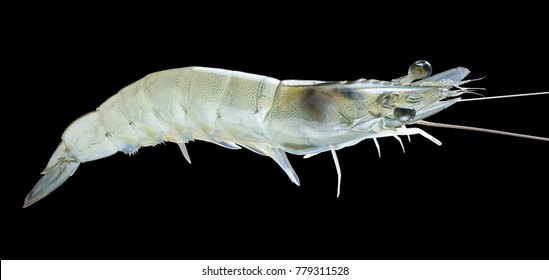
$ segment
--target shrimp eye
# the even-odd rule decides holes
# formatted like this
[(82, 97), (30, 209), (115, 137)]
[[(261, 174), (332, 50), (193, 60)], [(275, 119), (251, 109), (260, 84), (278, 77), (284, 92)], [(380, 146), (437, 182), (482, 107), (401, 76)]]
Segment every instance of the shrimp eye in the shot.
[(414, 78), (415, 79), (422, 79), (426, 78), (430, 76), (432, 72), (432, 68), (429, 62), (428, 62), (424, 60), (419, 60), (414, 63), (409, 67), (408, 72), (408, 76), (410, 76)]
[(405, 123), (411, 121), (415, 117), (416, 113), (416, 111), (412, 108), (411, 108), (398, 107), (394, 109), (394, 115), (397, 120), (403, 123)]

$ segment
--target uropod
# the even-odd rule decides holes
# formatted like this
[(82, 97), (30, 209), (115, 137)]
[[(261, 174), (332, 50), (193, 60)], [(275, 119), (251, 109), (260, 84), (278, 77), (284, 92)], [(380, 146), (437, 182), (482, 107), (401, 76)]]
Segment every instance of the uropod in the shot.
[(380, 152), (376, 138), (394, 137), (403, 145), (399, 136), (421, 135), (439, 146), (441, 142), (420, 128), (408, 126), (413, 124), (479, 131), (546, 141), (547, 138), (479, 128), (429, 122), (424, 120), (458, 102), (532, 95), (549, 94), (544, 92), (513, 95), (462, 99), (463, 93), (472, 93), (475, 88), (467, 88), (462, 85), (475, 80), (463, 80), (471, 71), (460, 66), (431, 76), (432, 68), (428, 62), (421, 60), (411, 65), (407, 75), (390, 81), (363, 79), (352, 81), (278, 80), (271, 77), (213, 68), (197, 67), (186, 67), (155, 72), (125, 87), (102, 104), (94, 111), (82, 116), (69, 125), (62, 135), (61, 142), (51, 157), (40, 179), (25, 199), (24, 207), (31, 205), (48, 195), (66, 181), (82, 163), (107, 157), (119, 152), (130, 154), (145, 146), (153, 146), (162, 142), (173, 142), (178, 144), (185, 159), (191, 163), (185, 144), (194, 140), (208, 141), (230, 149), (245, 148), (273, 159), (284, 171), (293, 183), (299, 185), (299, 179), (285, 153), (310, 157), (323, 152), (332, 152), (338, 176), (338, 197), (340, 192), (341, 175), (336, 151), (356, 144), (367, 139), (372, 139)]

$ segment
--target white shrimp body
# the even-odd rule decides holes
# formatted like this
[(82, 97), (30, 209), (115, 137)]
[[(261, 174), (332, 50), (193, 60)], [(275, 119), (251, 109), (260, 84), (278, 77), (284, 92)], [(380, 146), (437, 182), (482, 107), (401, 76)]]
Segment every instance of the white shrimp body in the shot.
[(299, 185), (299, 180), (284, 152), (301, 155), (311, 155), (331, 150), (335, 158), (335, 150), (352, 145), (368, 138), (415, 134), (419, 133), (438, 144), (437, 140), (419, 129), (403, 127), (436, 113), (455, 103), (459, 98), (448, 99), (466, 91), (460, 87), (469, 70), (459, 67), (425, 79), (429, 74), (410, 72), (408, 76), (388, 82), (363, 79), (351, 82), (332, 82), (291, 80), (281, 81), (269, 77), (219, 69), (199, 67), (188, 67), (152, 73), (126, 87), (99, 106), (96, 110), (77, 119), (63, 133), (61, 143), (52, 156), (41, 178), (25, 200), (25, 207), (34, 203), (50, 193), (66, 181), (75, 171), (81, 163), (107, 157), (119, 151), (129, 154), (135, 152), (142, 146), (152, 146), (164, 141), (178, 143), (186, 159), (191, 162), (184, 143), (194, 140), (208, 141), (232, 149), (243, 147), (272, 158), (279, 164), (294, 183)]
[(118, 150), (130, 153), (142, 146), (151, 146), (163, 141), (185, 143), (195, 139), (215, 143), (230, 148), (240, 148), (233, 143), (238, 142), (242, 144), (267, 141), (261, 123), (258, 97), (263, 96), (272, 102), (272, 98), (280, 81), (268, 77), (227, 70), (197, 67), (188, 67), (157, 72), (149, 75), (125, 88), (102, 104), (98, 109), (98, 123), (119, 143)]

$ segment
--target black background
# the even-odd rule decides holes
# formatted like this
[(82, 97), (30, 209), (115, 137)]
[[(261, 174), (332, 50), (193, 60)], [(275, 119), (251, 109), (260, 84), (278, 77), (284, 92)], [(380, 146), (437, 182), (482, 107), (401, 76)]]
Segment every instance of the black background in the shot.
[[(3, 78), (8, 102), (4, 104), (5, 177), (2, 192), (2, 259), (528, 259), (547, 258), (547, 173), (548, 143), (465, 131), (423, 128), (444, 143), (440, 148), (422, 137), (413, 136), (411, 144), (405, 141), (406, 155), (394, 139), (381, 139), (381, 159), (371, 140), (338, 152), (343, 175), (341, 196), (336, 198), (336, 172), (329, 152), (307, 159), (290, 155), (290, 160), (301, 180), (301, 187), (295, 186), (272, 160), (245, 150), (233, 151), (199, 141), (187, 145), (193, 164), (187, 163), (174, 143), (141, 149), (136, 156), (129, 157), (120, 153), (108, 158), (83, 164), (63, 186), (35, 205), (22, 210), (24, 196), (32, 189), (70, 121), (92, 110), (123, 87), (149, 73), (165, 69), (195, 65), (231, 69), (285, 79), (347, 80), (361, 78), (390, 79), (405, 75), (409, 65), (419, 59), (429, 60), (436, 72), (463, 65), (471, 70), (471, 78), (487, 77), (469, 86), (486, 88), (485, 96), (547, 91), (549, 54), (541, 41), (547, 34), (540, 19), (532, 15), (528, 20), (516, 20), (514, 13), (501, 13), (496, 21), (487, 19), (487, 13), (471, 9), (465, 14), (430, 14), (419, 8), (399, 15), (381, 9), (377, 18), (351, 6), (333, 6), (321, 11), (293, 11), (292, 7), (275, 6), (251, 12), (216, 9), (221, 15), (202, 10), (172, 10), (176, 15), (158, 16), (157, 10), (84, 16), (80, 11), (45, 13), (39, 17), (23, 17), (12, 23), (5, 58), (13, 63)], [(497, 129), (547, 137), (548, 96), (458, 103), (429, 120)], [(272, 9), (277, 16), (265, 14)]]

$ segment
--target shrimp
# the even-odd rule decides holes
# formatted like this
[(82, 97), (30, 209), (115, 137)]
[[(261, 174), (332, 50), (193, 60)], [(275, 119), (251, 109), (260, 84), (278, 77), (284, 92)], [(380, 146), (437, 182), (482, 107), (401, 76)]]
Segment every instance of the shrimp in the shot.
[(188, 67), (155, 72), (127, 86), (108, 99), (95, 110), (82, 116), (69, 125), (62, 135), (61, 142), (51, 157), (39, 180), (27, 196), (23, 207), (27, 207), (42, 199), (60, 186), (76, 171), (80, 164), (110, 156), (118, 152), (134, 154), (142, 147), (153, 146), (166, 141), (176, 143), (187, 161), (192, 163), (185, 144), (194, 140), (210, 142), (229, 149), (246, 148), (258, 154), (272, 158), (283, 170), (294, 184), (301, 184), (285, 153), (309, 157), (328, 151), (332, 153), (338, 176), (338, 197), (340, 192), (341, 174), (336, 151), (357, 144), (366, 139), (372, 139), (380, 151), (377, 138), (394, 137), (402, 144), (399, 136), (421, 135), (439, 146), (441, 142), (420, 128), (407, 126), (414, 124), (481, 131), (548, 141), (546, 138), (485, 129), (428, 122), (424, 120), (458, 102), (472, 99), (462, 99), (460, 95), (475, 91), (462, 85), (474, 80), (463, 80), (469, 73), (468, 69), (459, 67), (431, 76), (432, 68), (427, 61), (418, 61), (409, 68), (408, 75), (389, 81), (369, 79), (335, 82), (300, 80), (279, 80), (269, 77), (222, 69), (199, 67)]

